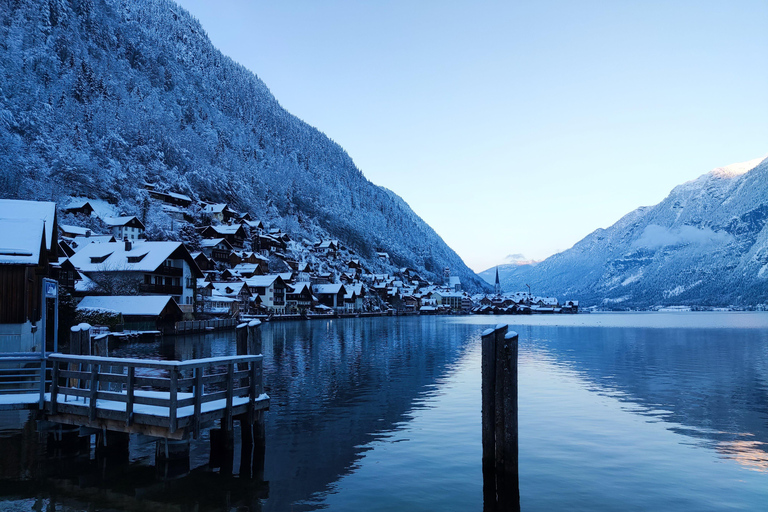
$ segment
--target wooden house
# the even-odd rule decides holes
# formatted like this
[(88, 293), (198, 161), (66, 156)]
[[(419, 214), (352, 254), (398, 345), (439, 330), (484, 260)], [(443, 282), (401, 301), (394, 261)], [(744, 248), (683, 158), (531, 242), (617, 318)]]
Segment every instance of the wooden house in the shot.
[(203, 239), (200, 243), (201, 251), (207, 256), (216, 262), (229, 263), (230, 254), (232, 253), (233, 248), (227, 240), (223, 238), (217, 238), (213, 239)]
[(90, 216), (94, 211), (93, 206), (85, 199), (74, 199), (61, 209), (64, 213), (77, 214), (81, 215)]
[(154, 190), (149, 190), (149, 196), (169, 205), (178, 206), (184, 208), (191, 206), (193, 199), (186, 195), (172, 192), (161, 192)]
[(175, 323), (183, 319), (184, 314), (179, 306), (171, 296), (141, 296), (131, 295), (129, 296), (92, 296), (86, 297), (77, 305), (77, 310), (82, 311), (94, 309), (101, 310), (105, 309), (115, 311), (121, 314), (123, 318), (123, 326), (125, 330), (158, 331), (165, 333), (175, 333)]
[(41, 325), (43, 302), (43, 279), (49, 276), (50, 264), (58, 262), (58, 246), (56, 242), (57, 220), (55, 203), (14, 200), (0, 200), (0, 277), (0, 352), (39, 352), (43, 351), (45, 337)]
[(286, 298), (287, 286), (283, 279), (279, 275), (273, 274), (272, 275), (254, 276), (246, 280), (252, 292), (260, 297), (262, 307), (273, 313), (280, 314), (285, 313), (286, 305)]
[(213, 239), (224, 238), (234, 248), (242, 249), (246, 238), (246, 233), (241, 224), (235, 224), (231, 225), (212, 225), (204, 228), (201, 233), (202, 238)]
[(286, 295), (286, 313), (303, 313), (309, 310), (315, 304), (316, 299), (313, 295), (310, 282), (299, 282), (289, 286)]
[(334, 284), (318, 284), (313, 286), (313, 293), (317, 298), (319, 303), (325, 306), (338, 310), (345, 309), (344, 302), (347, 292), (343, 284), (338, 283)]

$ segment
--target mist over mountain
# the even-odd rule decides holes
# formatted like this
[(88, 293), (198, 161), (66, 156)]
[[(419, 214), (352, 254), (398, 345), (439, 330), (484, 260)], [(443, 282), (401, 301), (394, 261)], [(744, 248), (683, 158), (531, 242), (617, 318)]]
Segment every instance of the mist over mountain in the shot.
[[(505, 265), (499, 267), (500, 282), (505, 291), (525, 290), (528, 283), (536, 295), (552, 295), (562, 299), (580, 299), (582, 304), (618, 308), (665, 305), (720, 306), (752, 306), (768, 303), (768, 160), (759, 159), (715, 169), (699, 178), (674, 188), (666, 199), (654, 206), (637, 208), (606, 229), (598, 229), (564, 252), (552, 256), (537, 265)], [(495, 276), (495, 267), (478, 274), (491, 284)]]
[(0, 0), (0, 193), (3, 197), (63, 201), (73, 195), (107, 199), (127, 214), (138, 214), (146, 197), (143, 182), (157, 184), (159, 190), (182, 193), (200, 199), (223, 202), (292, 233), (312, 239), (333, 236), (356, 251), (373, 268), (386, 269), (376, 256), (376, 250), (388, 252), (392, 267), (411, 267), (440, 282), (446, 266), (472, 291), (486, 286), (420, 217), (397, 195), (368, 181), (340, 145), (283, 109), (259, 77), (220, 53), (210, 42), (199, 22), (170, 0)]

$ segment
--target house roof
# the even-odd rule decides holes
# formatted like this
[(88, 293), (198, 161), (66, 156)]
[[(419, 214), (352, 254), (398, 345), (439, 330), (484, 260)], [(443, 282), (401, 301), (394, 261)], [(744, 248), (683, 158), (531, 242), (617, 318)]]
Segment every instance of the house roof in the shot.
[(223, 242), (230, 251), (232, 247), (227, 240), (223, 238), (214, 238), (212, 239), (202, 239), (200, 242), (200, 246), (206, 248), (211, 247), (215, 247)]
[(164, 261), (172, 256), (176, 258), (183, 258), (187, 260), (195, 276), (202, 276), (201, 272), (182, 243), (166, 241), (164, 242), (144, 241), (131, 244), (131, 249), (127, 251), (125, 242), (101, 243), (97, 244), (91, 243), (82, 248), (70, 259), (78, 270), (84, 272), (127, 271), (153, 271), (162, 265)]
[(90, 309), (95, 309), (110, 310), (118, 312), (126, 316), (159, 316), (169, 303), (169, 301), (178, 313), (182, 314), (181, 310), (171, 296), (165, 296), (153, 295), (151, 296), (86, 296), (77, 306), (77, 310)]
[(341, 291), (347, 292), (343, 285), (344, 284), (337, 283), (333, 284), (319, 284), (314, 286), (314, 294), (321, 294), (325, 295), (330, 294), (337, 294)]
[(223, 203), (218, 203), (214, 204), (208, 204), (203, 207), (203, 211), (207, 213), (223, 213), (225, 209), (228, 209), (227, 204)]
[(57, 225), (62, 233), (69, 233), (75, 235), (80, 235), (84, 236), (91, 230), (88, 228), (78, 226), (62, 224)]
[(291, 289), (290, 293), (295, 294), (302, 294), (305, 289), (309, 289), (310, 294), (312, 293), (311, 284), (310, 282), (298, 282), (292, 285), (288, 285)]
[(273, 284), (278, 279), (282, 280), (281, 276), (277, 274), (269, 274), (271, 275), (256, 276), (246, 279), (246, 283), (251, 287), (267, 287)]
[(207, 231), (209, 229), (221, 235), (235, 235), (239, 231), (243, 231), (242, 225), (238, 224), (231, 225), (213, 225), (206, 228)]
[(4, 199), (0, 199), (0, 218), (13, 219), (40, 219), (44, 221), (46, 238), (45, 242), (47, 250), (51, 250), (55, 243), (57, 233), (54, 233), (54, 225), (56, 218), (56, 205), (52, 202), (46, 202)]
[(114, 243), (115, 239), (113, 235), (92, 235), (88, 237), (84, 236), (76, 236), (72, 241), (71, 248), (76, 252), (87, 246), (91, 244)]
[(41, 219), (24, 219), (18, 218), (12, 219), (0, 218), (0, 264), (13, 265), (37, 265), (41, 258), (41, 251), (44, 247), (45, 222)]
[(140, 225), (142, 229), (146, 229), (139, 219), (134, 216), (120, 216), (118, 217), (103, 217), (101, 220), (107, 225), (113, 227), (124, 226), (134, 221)]
[(234, 281), (230, 282), (212, 282), (215, 291), (222, 295), (227, 296), (235, 296), (240, 294), (243, 288), (246, 283), (242, 281)]

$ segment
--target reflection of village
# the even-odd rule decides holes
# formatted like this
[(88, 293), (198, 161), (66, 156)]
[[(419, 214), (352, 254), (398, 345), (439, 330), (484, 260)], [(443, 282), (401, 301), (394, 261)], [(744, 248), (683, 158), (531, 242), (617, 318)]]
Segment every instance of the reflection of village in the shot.
[[(86, 322), (116, 330), (135, 330), (173, 333), (212, 319), (228, 319), (227, 327), (247, 318), (310, 318), (315, 317), (410, 314), (509, 314), (577, 312), (578, 305), (574, 300), (563, 305), (551, 297), (536, 297), (528, 293), (502, 293), (498, 283), (494, 294), (471, 295), (464, 291), (460, 279), (445, 268), (442, 283), (431, 282), (411, 268), (395, 268), (386, 252), (376, 252), (380, 268), (391, 269), (386, 273), (371, 271), (354, 251), (333, 239), (295, 240), (293, 236), (236, 211), (225, 204), (197, 202), (182, 194), (158, 191), (148, 185), (143, 213), (152, 217), (150, 225), (169, 224), (173, 229), (160, 234), (178, 241), (155, 240), (138, 215), (123, 215), (105, 201), (77, 198), (59, 207), (51, 202), (0, 200), (0, 276), (3, 298), (0, 313), (0, 338), (13, 341), (20, 353), (39, 348), (41, 332), (36, 329), (44, 308), (41, 292), (43, 279), (57, 280), (64, 324)], [(73, 313), (67, 319), (66, 306), (70, 305)]]

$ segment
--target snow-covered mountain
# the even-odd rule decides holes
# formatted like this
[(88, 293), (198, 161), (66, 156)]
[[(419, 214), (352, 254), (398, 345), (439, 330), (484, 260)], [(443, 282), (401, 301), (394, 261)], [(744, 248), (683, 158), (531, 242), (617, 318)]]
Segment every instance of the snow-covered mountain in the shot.
[(462, 261), (395, 193), (368, 182), (344, 150), (322, 133), (284, 110), (257, 76), (217, 51), (196, 19), (170, 0), (0, 0), (0, 196), (61, 201), (72, 195), (104, 199), (126, 214), (138, 214), (146, 200), (145, 181), (158, 185), (158, 190), (182, 193), (197, 199), (224, 202), (293, 234), (315, 240), (331, 236), (340, 240), (375, 267), (379, 264), (376, 251), (388, 252), (392, 266), (413, 268), (438, 281), (446, 266), (471, 290), (486, 286)]
[[(504, 291), (525, 290), (528, 283), (536, 293), (581, 300), (582, 304), (621, 308), (661, 305), (725, 306), (729, 305), (750, 306), (768, 303), (768, 158), (717, 168), (695, 180), (679, 185), (660, 204), (638, 208), (607, 229), (598, 229), (566, 251), (555, 255), (538, 264), (500, 267), (500, 280)], [(479, 274), (489, 282), (493, 282), (494, 268)]]

